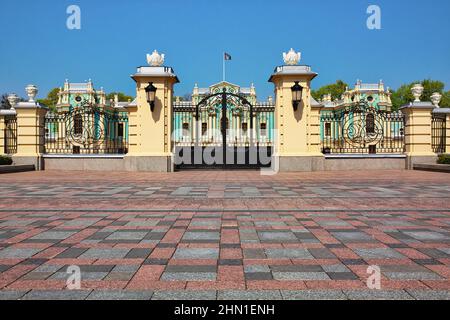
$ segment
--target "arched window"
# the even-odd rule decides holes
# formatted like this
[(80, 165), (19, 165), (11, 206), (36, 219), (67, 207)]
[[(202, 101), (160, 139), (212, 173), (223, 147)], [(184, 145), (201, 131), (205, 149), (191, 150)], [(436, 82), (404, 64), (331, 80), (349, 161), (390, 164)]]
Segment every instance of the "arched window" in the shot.
[(183, 135), (184, 136), (189, 136), (189, 123), (183, 123), (182, 127)]
[(370, 113), (369, 112), (366, 116), (366, 133), (369, 134), (375, 133), (375, 119), (374, 114)]
[(74, 123), (74, 134), (78, 135), (82, 135), (83, 133), (83, 119), (81, 114), (76, 114), (73, 119)]

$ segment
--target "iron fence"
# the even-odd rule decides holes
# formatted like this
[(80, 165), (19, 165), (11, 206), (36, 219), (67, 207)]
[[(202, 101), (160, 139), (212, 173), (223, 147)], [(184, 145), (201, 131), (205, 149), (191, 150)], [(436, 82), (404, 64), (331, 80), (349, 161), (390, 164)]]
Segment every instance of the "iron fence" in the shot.
[(60, 113), (47, 113), (45, 120), (45, 152), (49, 154), (126, 154), (128, 150), (128, 115), (114, 110), (109, 110), (86, 104), (82, 106), (73, 108), (68, 112)]
[(5, 123), (4, 132), (4, 153), (7, 154), (11, 155), (17, 153), (17, 119), (15, 115), (6, 115), (4, 119)]
[(321, 132), (322, 152), (325, 154), (371, 154), (400, 153), (404, 152), (404, 126), (405, 120), (404, 115), (400, 112), (388, 112), (379, 110), (363, 101), (353, 105), (337, 110), (323, 111), (321, 118)]
[(433, 152), (438, 153), (445, 153), (446, 149), (446, 114), (443, 114), (433, 113), (432, 118), (432, 148)]

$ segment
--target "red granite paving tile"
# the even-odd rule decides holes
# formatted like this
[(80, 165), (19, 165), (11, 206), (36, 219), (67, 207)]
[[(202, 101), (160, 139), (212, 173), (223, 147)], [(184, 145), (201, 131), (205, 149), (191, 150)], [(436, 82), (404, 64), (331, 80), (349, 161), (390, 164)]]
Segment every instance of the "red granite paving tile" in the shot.
[(415, 265), (417, 264), (413, 261), (409, 259), (366, 259), (367, 264), (372, 265), (376, 265), (380, 266), (385, 265)]
[(81, 283), (81, 289), (87, 290), (91, 289), (96, 290), (120, 290), (125, 289), (128, 283), (128, 281), (113, 280), (82, 280)]
[(425, 265), (425, 267), (440, 275), (448, 280), (450, 280), (450, 268), (449, 266), (437, 265)]
[(8, 247), (12, 248), (16, 248), (27, 249), (27, 248), (32, 249), (45, 249), (50, 247), (54, 244), (50, 243), (38, 243), (35, 242), (31, 243), (16, 243)]
[(244, 281), (244, 271), (243, 266), (223, 266), (219, 265), (218, 267), (217, 278), (218, 281)]
[(98, 229), (91, 229), (87, 228), (89, 229), (85, 229), (77, 233), (62, 241), (62, 243), (67, 244), (76, 244), (92, 235), (98, 231)]
[(150, 255), (149, 258), (156, 259), (167, 259), (171, 258), (174, 252), (175, 252), (175, 248), (155, 248)]
[(39, 290), (61, 290), (65, 288), (66, 286), (66, 281), (64, 280), (18, 280), (11, 284), (6, 287), (6, 289), (11, 290), (32, 290), (30, 289)]
[(134, 280), (130, 281), (126, 287), (126, 290), (182, 290), (186, 289), (187, 282), (183, 281), (168, 281), (146, 280), (141, 280), (137, 281), (133, 279)]
[(126, 258), (128, 259), (99, 259), (94, 262), (93, 265), (138, 265), (142, 264), (145, 260), (146, 259), (140, 258), (134, 258), (130, 259)]
[(239, 232), (236, 230), (230, 230), (222, 229), (221, 234), (221, 240), (220, 238), (221, 243), (237, 243), (240, 241), (239, 238)]
[(54, 258), (46, 262), (46, 264), (55, 265), (89, 265), (93, 264), (96, 260), (97, 259), (88, 259), (70, 258)]
[(18, 264), (25, 260), (26, 259), (14, 259), (9, 258), (5, 259), (0, 259), (0, 264), (3, 265), (7, 265), (9, 266)]
[(422, 280), (421, 283), (422, 281), (425, 285), (434, 290), (450, 290), (450, 280)]
[(360, 259), (360, 257), (355, 253), (352, 250), (344, 248), (332, 248), (329, 250), (339, 258), (342, 259)]
[(40, 252), (33, 256), (33, 258), (38, 258), (51, 259), (66, 250), (66, 248), (62, 247), (50, 247), (52, 248), (48, 248), (43, 251)]
[(381, 289), (384, 290), (400, 290), (409, 289), (416, 290), (414, 289), (421, 290), (425, 290), (430, 288), (428, 287), (420, 281), (416, 280), (392, 280), (382, 279), (381, 284)]
[(18, 279), (32, 270), (36, 268), (36, 265), (17, 265), (4, 272), (0, 273), (0, 289), (1, 289)]
[(132, 281), (140, 281), (155, 280), (159, 280), (163, 272), (164, 272), (165, 266), (161, 265), (142, 265), (135, 274), (133, 278), (132, 277)]
[(246, 265), (292, 265), (292, 261), (289, 259), (243, 259), (243, 264)]
[(187, 283), (186, 290), (245, 290), (246, 287), (245, 282), (241, 281), (190, 281), (188, 282)]
[(36, 228), (37, 229), (32, 229), (30, 230), (13, 237), (8, 239), (4, 241), (4, 243), (9, 244), (17, 243), (32, 237), (42, 232), (47, 230), (48, 229), (44, 229)]
[(450, 258), (444, 258), (440, 259), (437, 259), (438, 261), (448, 266), (450, 266)]
[(367, 289), (367, 286), (365, 282), (358, 280), (307, 280), (306, 282), (305, 280), (306, 287), (310, 289), (363, 289), (363, 288)]
[(307, 288), (305, 281), (285, 281), (271, 280), (255, 281), (246, 281), (246, 285), (248, 290), (303, 290)]

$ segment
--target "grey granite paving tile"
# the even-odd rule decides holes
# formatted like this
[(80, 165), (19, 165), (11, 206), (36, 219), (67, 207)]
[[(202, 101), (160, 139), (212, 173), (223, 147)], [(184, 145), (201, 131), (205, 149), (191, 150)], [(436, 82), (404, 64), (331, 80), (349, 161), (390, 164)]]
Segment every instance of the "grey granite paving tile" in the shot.
[(347, 296), (340, 290), (305, 290), (301, 291), (285, 290), (281, 290), (281, 293), (284, 300), (348, 300)]
[(365, 259), (405, 259), (406, 257), (397, 251), (393, 249), (387, 248), (372, 248), (368, 249), (354, 249), (354, 252), (360, 256)]
[(31, 239), (36, 240), (63, 240), (68, 238), (76, 233), (77, 232), (69, 231), (46, 231), (32, 237)]
[(150, 300), (153, 294), (153, 291), (136, 291), (114, 290), (95, 290), (88, 296), (87, 300)]
[(114, 232), (105, 239), (107, 240), (142, 240), (146, 236), (148, 232), (134, 232), (116, 231), (118, 232)]
[(309, 253), (307, 249), (264, 249), (264, 251), (269, 259), (285, 258), (290, 259), (314, 259), (314, 257)]
[(152, 297), (152, 300), (216, 300), (217, 296), (217, 292), (212, 290), (208, 290), (206, 291), (202, 290), (190, 291), (178, 291), (170, 290), (168, 291), (155, 291)]
[(251, 291), (253, 290), (245, 291), (239, 291), (234, 290), (230, 291), (218, 291), (218, 300), (264, 300), (268, 301), (273, 300), (282, 300), (281, 294), (279, 290), (259, 290)]
[(350, 300), (411, 300), (414, 298), (405, 291), (401, 290), (344, 290), (344, 292)]
[(269, 266), (265, 265), (247, 265), (245, 266), (244, 267), (244, 272), (248, 273), (261, 272), (266, 272), (266, 273), (270, 272), (270, 270)]
[(14, 291), (4, 290), (0, 290), (0, 300), (17, 300), (23, 297), (27, 292), (28, 291)]
[(124, 258), (126, 255), (130, 250), (131, 249), (111, 248), (112, 249), (107, 248), (101, 249), (95, 248), (91, 248), (89, 249), (78, 258), (83, 259), (117, 259)]
[(91, 290), (32, 290), (25, 295), (22, 299), (25, 300), (82, 300), (86, 299), (91, 292)]
[(417, 300), (450, 300), (450, 290), (417, 290), (407, 289), (406, 291)]
[(330, 277), (324, 272), (272, 272), (274, 280), (330, 280)]
[(441, 277), (437, 274), (433, 272), (383, 272), (383, 274), (387, 276), (389, 279), (396, 280), (442, 280), (442, 277)]
[(161, 280), (166, 281), (215, 281), (216, 279), (216, 273), (210, 272), (164, 272), (161, 277)]
[(14, 248), (10, 247), (4, 249), (0, 251), (0, 258), (6, 259), (10, 258), (11, 259), (24, 259), (29, 258), (33, 256), (42, 250), (43, 249), (22, 248)]
[(176, 259), (218, 259), (219, 255), (219, 249), (211, 248), (178, 248), (175, 252), (173, 258)]

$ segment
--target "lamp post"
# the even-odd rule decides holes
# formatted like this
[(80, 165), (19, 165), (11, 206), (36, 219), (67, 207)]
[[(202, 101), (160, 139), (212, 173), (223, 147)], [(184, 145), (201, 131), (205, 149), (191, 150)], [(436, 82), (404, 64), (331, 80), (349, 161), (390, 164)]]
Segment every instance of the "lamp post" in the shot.
[(153, 112), (154, 111), (155, 101), (156, 92), (157, 88), (153, 85), (153, 82), (150, 82), (148, 86), (145, 89), (147, 100), (148, 104), (149, 103), (151, 111)]
[(294, 85), (294, 86), (291, 87), (292, 94), (292, 98), (293, 106), (294, 111), (297, 111), (298, 107), (302, 100), (302, 94), (303, 88), (301, 85), (300, 86), (298, 81), (296, 81)]

